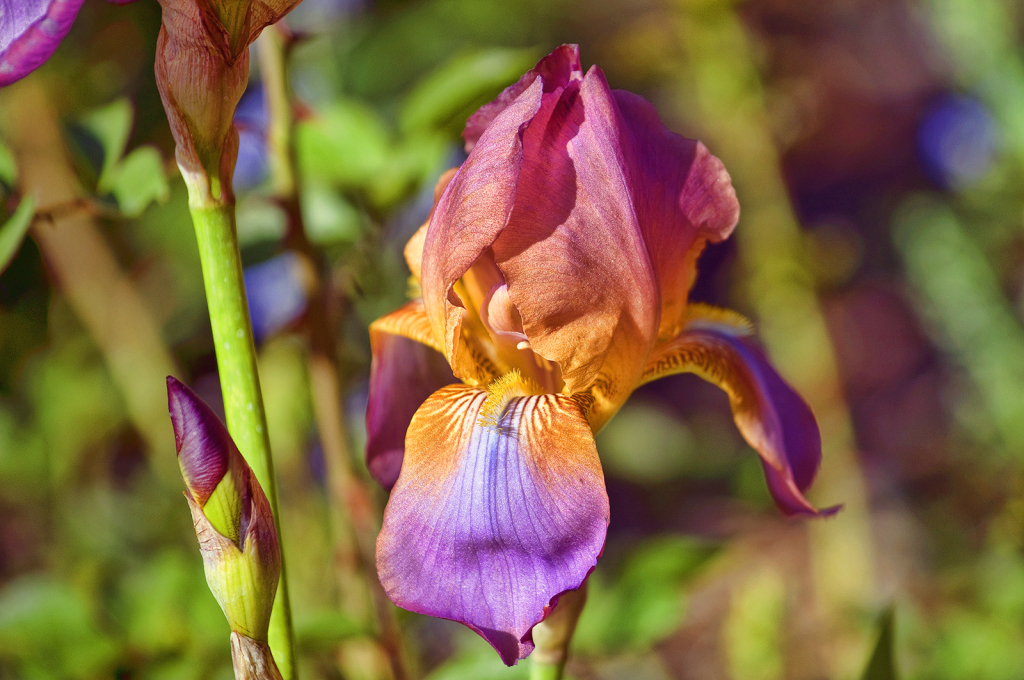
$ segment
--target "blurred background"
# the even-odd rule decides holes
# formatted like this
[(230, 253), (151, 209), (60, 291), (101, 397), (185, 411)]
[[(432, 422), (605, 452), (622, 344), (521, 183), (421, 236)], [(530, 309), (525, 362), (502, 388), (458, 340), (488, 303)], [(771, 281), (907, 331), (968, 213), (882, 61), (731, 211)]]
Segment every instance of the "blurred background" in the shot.
[[(825, 460), (811, 497), (819, 506), (846, 504), (836, 519), (811, 522), (783, 520), (768, 496), (758, 460), (735, 431), (725, 394), (689, 375), (665, 379), (641, 389), (598, 437), (613, 512), (608, 543), (591, 585), (568, 673), (579, 680), (855, 680), (892, 648), (902, 679), (1024, 679), (1024, 4), (1010, 0), (604, 0), (305, 0), (287, 21), (299, 39), (290, 54), (305, 236), (292, 234), (268, 181), (267, 110), (256, 53), (249, 87), (236, 117), (242, 145), (234, 178), (243, 255), (281, 497), (284, 538), (303, 678), (388, 679), (337, 479), (337, 455), (350, 456), (360, 476), (369, 352), (367, 324), (405, 301), (407, 272), (400, 249), (429, 211), (435, 178), (464, 159), (459, 134), (466, 117), (561, 42), (579, 42), (585, 66), (600, 64), (613, 87), (633, 90), (655, 103), (669, 129), (703, 140), (732, 173), (743, 212), (735, 237), (704, 252), (693, 299), (738, 309), (755, 320), (766, 350), (819, 416)], [(24, 242), (0, 239), (0, 302), (0, 678), (226, 679), (232, 677), (225, 621), (207, 587), (175, 463), (162, 377), (174, 372), (215, 405), (221, 400), (195, 240), (151, 68), (161, 9), (151, 0), (120, 7), (87, 0), (72, 31), (47, 66), (0, 94), (0, 211), (6, 235), (32, 225)], [(415, 675), (435, 680), (526, 678), (526, 664), (506, 670), (484, 641), (455, 623), (397, 613)], [(340, 441), (323, 446), (316, 419), (317, 332), (326, 328), (341, 377), (344, 408)], [(36, 161), (14, 162), (19, 148)]]

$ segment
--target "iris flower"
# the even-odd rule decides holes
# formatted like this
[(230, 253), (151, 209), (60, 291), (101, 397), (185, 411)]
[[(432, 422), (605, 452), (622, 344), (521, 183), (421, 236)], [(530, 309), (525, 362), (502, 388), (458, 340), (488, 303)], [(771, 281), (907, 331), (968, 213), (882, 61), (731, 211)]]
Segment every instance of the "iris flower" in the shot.
[(463, 623), (485, 638), (509, 666), (532, 652), (532, 628), (546, 616), (562, 593), (581, 587), (603, 550), (609, 518), (609, 505), (594, 436), (641, 384), (676, 373), (694, 372), (727, 392), (738, 429), (760, 455), (770, 492), (785, 515), (822, 515), (803, 497), (820, 463), (820, 437), (812, 412), (749, 339), (750, 325), (736, 313), (687, 302), (704, 245), (729, 237), (740, 211), (728, 172), (702, 143), (668, 132), (650, 103), (628, 92), (610, 89), (600, 68), (582, 72), (577, 46), (561, 46), (468, 120), (464, 134), (469, 154), (463, 165), (440, 179), (431, 216), (410, 241), (404, 253), (421, 296), (371, 325), (373, 358), (368, 409), (368, 467), (381, 484), (392, 489), (377, 544), (377, 571), (389, 597), (402, 608)]

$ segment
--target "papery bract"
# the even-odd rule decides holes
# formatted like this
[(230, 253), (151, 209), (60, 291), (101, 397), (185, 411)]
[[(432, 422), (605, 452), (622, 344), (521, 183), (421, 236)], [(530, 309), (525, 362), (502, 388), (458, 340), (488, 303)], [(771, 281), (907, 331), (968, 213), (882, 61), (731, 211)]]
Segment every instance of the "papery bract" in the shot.
[[(406, 246), (406, 258), (423, 297), (372, 324), (374, 359), (368, 415), (370, 468), (382, 448), (389, 450), (386, 474), (374, 473), (388, 487), (399, 461), (396, 432), (406, 432), (403, 457), (378, 540), (377, 564), (383, 586), (396, 603), (410, 610), (460, 621), (483, 635), (510, 665), (532, 650), (531, 632), (565, 591), (580, 587), (602, 551), (608, 520), (608, 503), (593, 437), (641, 383), (674, 373), (693, 371), (727, 391), (739, 430), (761, 456), (771, 492), (781, 510), (790, 515), (822, 515), (803, 496), (820, 463), (820, 437), (808, 405), (781, 379), (749, 337), (750, 325), (738, 315), (687, 301), (704, 244), (727, 238), (739, 219), (739, 206), (727, 171), (702, 144), (667, 131), (651, 104), (627, 92), (611, 90), (599, 68), (582, 71), (576, 46), (561, 46), (469, 120), (464, 133), (469, 156), (453, 176), (441, 178), (432, 215)], [(443, 387), (445, 375), (411, 374), (423, 361), (443, 358), (463, 385)], [(415, 359), (395, 356), (400, 342), (420, 344)]]
[(178, 164), (190, 188), (190, 199), (194, 206), (231, 199), (231, 178), (238, 151), (238, 134), (232, 124), (234, 113), (246, 86), (249, 72), (248, 47), (265, 27), (277, 21), (298, 4), (299, 0), (159, 0), (163, 10), (161, 28), (157, 43), (155, 65), (156, 81), (175, 140)]

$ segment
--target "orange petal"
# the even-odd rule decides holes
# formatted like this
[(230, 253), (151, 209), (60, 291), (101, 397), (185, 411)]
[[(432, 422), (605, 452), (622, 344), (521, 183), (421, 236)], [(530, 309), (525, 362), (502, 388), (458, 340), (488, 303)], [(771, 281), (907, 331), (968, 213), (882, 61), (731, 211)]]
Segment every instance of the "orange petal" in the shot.
[(424, 311), (422, 300), (417, 299), (409, 302), (399, 309), (372, 322), (369, 329), (372, 340), (374, 334), (383, 333), (405, 337), (428, 346), (439, 352), (443, 352), (443, 345), (437, 339), (428, 320)]
[(404, 609), (463, 622), (490, 642), (509, 666), (533, 650), (531, 632), (559, 593), (578, 588), (594, 566), (604, 544), (609, 515), (607, 495), (593, 437), (578, 399), (550, 394), (510, 398), (492, 426), (482, 425), (479, 415), (489, 393), (459, 384), (439, 390), (420, 407), (409, 429), (402, 473), (392, 492), (377, 543), (377, 566), (381, 582), (390, 598)]

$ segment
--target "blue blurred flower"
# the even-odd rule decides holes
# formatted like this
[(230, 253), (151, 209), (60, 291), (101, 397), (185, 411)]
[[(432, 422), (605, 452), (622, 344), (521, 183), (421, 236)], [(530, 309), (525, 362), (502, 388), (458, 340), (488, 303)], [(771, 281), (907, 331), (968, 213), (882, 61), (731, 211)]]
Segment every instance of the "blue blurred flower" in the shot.
[(266, 137), (268, 125), (268, 114), (262, 84), (254, 83), (247, 88), (240, 101), (233, 120), (239, 135), (239, 145), (238, 156), (233, 176), (233, 188), (237, 192), (255, 187), (264, 181), (268, 173), (267, 144)]
[(917, 139), (920, 158), (926, 172), (937, 182), (946, 187), (955, 188), (964, 188), (978, 182), (991, 167), (996, 150), (997, 132), (996, 125), (988, 109), (976, 98), (969, 96), (948, 96), (942, 98), (928, 109), (918, 131)]
[(246, 268), (244, 274), (245, 285), (254, 334), (257, 341), (261, 341), (292, 323), (304, 313), (307, 305), (308, 283), (309, 278), (306, 274), (306, 266), (298, 255), (292, 252), (286, 252), (261, 263)]

